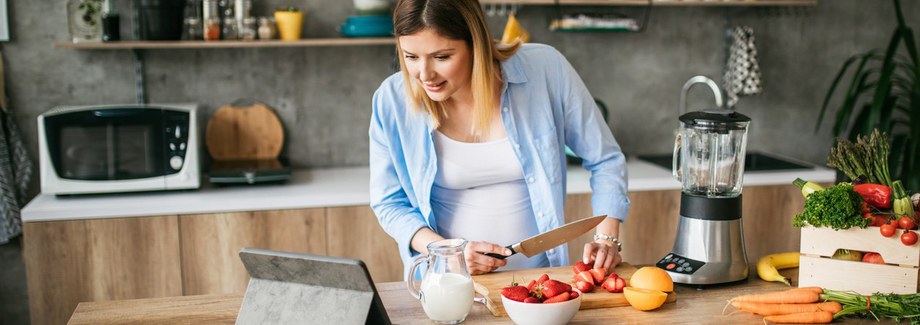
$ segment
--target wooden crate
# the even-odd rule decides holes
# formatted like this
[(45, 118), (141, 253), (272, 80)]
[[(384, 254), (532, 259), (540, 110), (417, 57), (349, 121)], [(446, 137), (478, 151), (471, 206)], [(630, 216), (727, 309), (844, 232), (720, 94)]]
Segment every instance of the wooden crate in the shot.
[[(799, 286), (819, 286), (827, 289), (853, 291), (866, 295), (877, 292), (903, 294), (920, 292), (920, 243), (909, 246), (902, 245), (899, 238), (903, 230), (897, 230), (895, 236), (887, 238), (880, 235), (879, 227), (857, 228), (837, 231), (827, 228), (804, 227), (801, 231), (801, 238), (799, 276)], [(887, 264), (876, 264), (854, 261), (838, 260), (830, 258), (837, 249), (847, 249), (868, 252), (878, 252)]]

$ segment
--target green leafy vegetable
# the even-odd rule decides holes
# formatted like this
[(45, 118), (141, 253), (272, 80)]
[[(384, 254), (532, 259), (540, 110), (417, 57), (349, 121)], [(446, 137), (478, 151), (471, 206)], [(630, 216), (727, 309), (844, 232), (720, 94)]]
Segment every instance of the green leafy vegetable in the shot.
[(816, 227), (829, 227), (836, 230), (854, 227), (866, 228), (870, 223), (871, 219), (865, 219), (861, 217), (863, 199), (853, 189), (853, 185), (849, 183), (840, 183), (825, 189), (811, 193), (806, 199), (803, 212), (793, 217), (793, 226), (802, 227), (809, 225)]
[(877, 320), (881, 318), (889, 318), (899, 323), (903, 320), (908, 320), (912, 325), (916, 325), (920, 324), (920, 293), (916, 294), (887, 294), (875, 293), (868, 297), (856, 293), (830, 290), (825, 289), (823, 294), (820, 295), (822, 300), (839, 302), (844, 309), (834, 315), (835, 319), (840, 317), (851, 316), (858, 316), (871, 317)]

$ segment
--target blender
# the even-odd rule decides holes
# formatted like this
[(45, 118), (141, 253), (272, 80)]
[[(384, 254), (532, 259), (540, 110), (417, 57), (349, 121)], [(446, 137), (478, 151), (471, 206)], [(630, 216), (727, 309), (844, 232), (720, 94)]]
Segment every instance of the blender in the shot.
[[(703, 285), (732, 282), (747, 279), (749, 271), (742, 230), (742, 184), (747, 131), (751, 118), (731, 110), (723, 108), (721, 92), (715, 82), (703, 76), (692, 77), (683, 87), (680, 104), (680, 128), (676, 136), (672, 162), (672, 174), (682, 185), (679, 222), (673, 250), (655, 264), (666, 271), (676, 283)], [(685, 113), (685, 99), (687, 91), (695, 84), (706, 84), (714, 92), (717, 107)]]

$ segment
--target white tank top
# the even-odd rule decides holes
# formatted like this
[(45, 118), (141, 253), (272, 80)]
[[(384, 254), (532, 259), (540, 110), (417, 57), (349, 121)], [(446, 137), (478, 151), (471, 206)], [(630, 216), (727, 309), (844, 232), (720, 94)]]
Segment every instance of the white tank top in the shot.
[[(501, 140), (483, 143), (469, 143), (456, 141), (435, 130), (434, 141), (438, 163), (438, 167), (431, 194), (432, 211), (438, 225), (436, 232), (447, 238), (464, 238), (470, 241), (484, 241), (506, 246), (536, 235), (538, 231), (527, 187), (524, 181), (522, 168), (507, 138)], [(549, 266), (549, 261), (544, 253), (529, 258), (519, 253), (508, 259), (508, 265), (502, 270), (542, 267)]]

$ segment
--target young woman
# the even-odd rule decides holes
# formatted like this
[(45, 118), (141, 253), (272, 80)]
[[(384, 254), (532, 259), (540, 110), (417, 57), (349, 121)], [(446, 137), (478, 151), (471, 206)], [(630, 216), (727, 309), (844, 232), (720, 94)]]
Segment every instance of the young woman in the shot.
[(566, 174), (565, 145), (584, 160), (583, 166), (591, 172), (593, 214), (609, 216), (596, 229), (595, 241), (584, 246), (584, 261), (610, 270), (620, 262), (617, 235), (629, 209), (624, 156), (583, 82), (564, 57), (547, 45), (529, 44), (501, 47), (492, 39), (478, 0), (399, 0), (394, 9), (394, 28), (402, 71), (387, 78), (374, 95), (370, 129), (371, 205), (383, 229), (396, 240), (405, 266), (416, 254), (427, 254), (427, 244), (445, 238), (464, 238), (470, 241), (464, 253), (470, 274), (488, 273), (501, 267), (524, 268), (569, 265), (566, 245), (529, 258), (518, 254), (503, 260), (490, 257), (484, 253), (511, 254), (504, 246), (563, 225)]

